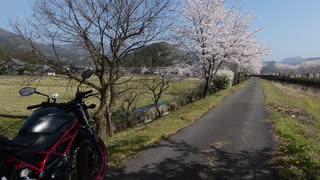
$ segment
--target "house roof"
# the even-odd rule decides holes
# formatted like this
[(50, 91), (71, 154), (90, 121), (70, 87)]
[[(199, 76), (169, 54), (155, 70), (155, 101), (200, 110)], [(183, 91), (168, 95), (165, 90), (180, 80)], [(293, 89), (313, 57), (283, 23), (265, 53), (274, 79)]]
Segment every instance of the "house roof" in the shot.
[(10, 60), (18, 65), (22, 66), (28, 64), (28, 63), (17, 59), (11, 58)]

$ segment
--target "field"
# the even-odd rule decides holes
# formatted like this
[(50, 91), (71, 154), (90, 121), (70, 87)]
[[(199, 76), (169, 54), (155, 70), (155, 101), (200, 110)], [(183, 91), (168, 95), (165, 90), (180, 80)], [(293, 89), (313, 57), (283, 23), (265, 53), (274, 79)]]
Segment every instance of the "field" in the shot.
[(276, 137), (277, 148), (275, 154), (274, 159), (278, 166), (280, 179), (320, 179), (320, 133), (319, 135), (320, 127), (320, 99), (318, 95), (313, 95), (297, 88), (293, 88), (279, 83), (271, 83), (270, 81), (262, 80), (262, 83), (266, 100), (266, 104), (271, 114), (272, 121), (274, 125), (274, 130)]
[[(77, 82), (62, 78), (54, 77), (47, 76), (40, 79), (35, 79), (34, 77), (26, 76), (0, 76), (0, 103), (0, 115), (4, 115), (25, 116), (29, 115), (32, 111), (25, 108), (30, 105), (38, 104), (46, 100), (46, 97), (34, 94), (36, 95), (25, 97), (21, 97), (18, 92), (20, 88), (27, 86), (36, 87), (39, 92), (50, 95), (54, 93), (59, 93), (58, 102), (64, 102), (69, 100), (73, 98), (76, 91)], [(200, 81), (197, 79), (191, 78), (171, 81), (169, 89), (166, 91), (161, 99), (161, 101), (169, 100), (182, 93), (190, 89), (195, 87)], [(132, 80), (128, 85), (135, 88), (138, 93), (136, 107), (141, 107), (152, 103), (152, 96), (140, 82), (141, 79), (145, 79), (145, 76), (135, 76)], [(21, 124), (19, 119), (13, 119), (0, 117), (0, 128), (5, 128), (18, 121), (17, 127)], [(94, 98), (90, 98), (88, 103), (94, 103), (99, 104), (98, 99)], [(89, 80), (97, 84), (97, 79), (94, 77)], [(119, 108), (122, 102), (118, 101), (116, 106)], [(83, 85), (82, 88), (87, 90), (91, 88), (84, 86)], [(119, 89), (127, 88), (122, 85)]]

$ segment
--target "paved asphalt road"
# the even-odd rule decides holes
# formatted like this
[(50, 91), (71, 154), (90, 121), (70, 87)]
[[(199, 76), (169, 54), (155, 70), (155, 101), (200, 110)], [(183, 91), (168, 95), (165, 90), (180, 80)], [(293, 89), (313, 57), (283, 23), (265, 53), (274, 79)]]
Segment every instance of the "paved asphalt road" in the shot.
[(135, 158), (126, 162), (124, 168), (110, 171), (107, 179), (136, 179), (143, 180), (178, 179), (188, 180), (207, 179), (275, 179), (275, 173), (270, 163), (273, 144), (271, 129), (271, 124), (267, 121), (268, 114), (265, 109), (263, 93), (258, 79), (251, 79), (247, 86), (228, 97), (218, 106), (193, 124), (185, 128), (169, 138), (160, 142), (160, 144), (152, 148), (147, 149)]

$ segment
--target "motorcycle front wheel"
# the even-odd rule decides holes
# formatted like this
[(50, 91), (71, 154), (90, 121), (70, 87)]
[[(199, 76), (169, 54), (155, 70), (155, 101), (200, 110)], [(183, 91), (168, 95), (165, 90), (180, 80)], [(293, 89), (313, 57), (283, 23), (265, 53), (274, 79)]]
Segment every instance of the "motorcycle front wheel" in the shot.
[(76, 163), (77, 167), (77, 175), (79, 180), (103, 180), (106, 174), (107, 168), (107, 151), (103, 141), (99, 138), (98, 145), (99, 143), (99, 149), (91, 147), (90, 144), (86, 144), (82, 145), (78, 151), (77, 155), (77, 159)]

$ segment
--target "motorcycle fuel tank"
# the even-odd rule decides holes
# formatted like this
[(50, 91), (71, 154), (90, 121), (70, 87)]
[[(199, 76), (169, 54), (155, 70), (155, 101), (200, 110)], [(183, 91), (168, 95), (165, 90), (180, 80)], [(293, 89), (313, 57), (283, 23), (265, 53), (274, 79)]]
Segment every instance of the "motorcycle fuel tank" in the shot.
[(51, 108), (44, 108), (36, 111), (29, 116), (21, 128), (19, 132), (19, 134), (29, 134), (33, 133), (50, 134), (55, 132), (64, 126), (64, 125), (69, 124), (76, 119), (75, 114), (69, 111), (68, 111), (54, 107), (49, 107)]

